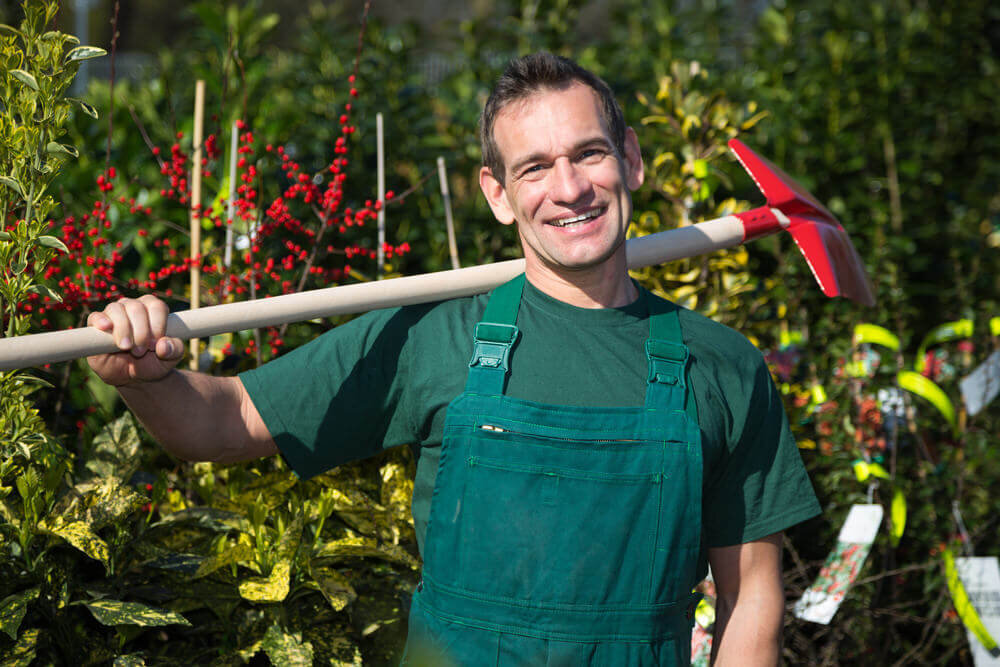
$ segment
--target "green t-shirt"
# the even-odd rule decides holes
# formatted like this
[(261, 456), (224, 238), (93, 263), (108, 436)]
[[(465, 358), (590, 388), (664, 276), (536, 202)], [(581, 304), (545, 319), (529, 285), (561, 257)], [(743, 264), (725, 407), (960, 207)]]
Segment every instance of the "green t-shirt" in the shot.
[[(487, 294), (441, 302), (370, 312), (259, 368), (239, 375), (284, 457), (299, 477), (308, 478), (331, 468), (403, 444), (440, 450), (447, 405), (464, 390), (472, 351), (474, 326), (483, 316)], [(738, 332), (683, 308), (679, 313), (683, 336), (690, 351), (688, 400), (696, 400), (704, 459), (703, 528), (707, 547), (734, 545), (762, 538), (818, 514), (820, 509), (789, 428), (783, 406), (760, 352)], [(644, 298), (618, 309), (583, 309), (555, 300), (526, 282), (517, 324), (522, 334), (512, 351), (506, 394), (514, 398), (559, 405), (624, 407), (644, 405), (647, 371), (644, 343), (650, 330)], [(436, 466), (418, 466), (413, 505), (415, 522), (421, 546)]]

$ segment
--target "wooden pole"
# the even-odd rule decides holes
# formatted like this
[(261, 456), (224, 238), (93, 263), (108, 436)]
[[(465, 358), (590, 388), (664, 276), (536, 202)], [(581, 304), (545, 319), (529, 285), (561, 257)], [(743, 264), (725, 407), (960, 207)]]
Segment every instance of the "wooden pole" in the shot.
[[(227, 210), (227, 220), (226, 243), (224, 259), (224, 264), (227, 270), (231, 268), (234, 237), (233, 226), (235, 222), (234, 217), (235, 210), (236, 186), (237, 153), (238, 135), (237, 123), (234, 121), (231, 132), (230, 160), (229, 169), (229, 186)], [(224, 288), (228, 293), (228, 280)]]
[[(200, 308), (200, 265), (201, 243), (201, 173), (204, 100), (204, 80), (197, 80), (196, 85), (195, 98), (192, 167), (190, 212), (190, 281), (191, 285), (190, 304), (192, 310)], [(190, 341), (190, 351), (189, 368), (197, 371), (199, 364), (199, 340), (193, 337)]]
[(385, 190), (384, 157), (383, 115), (380, 111), (376, 116), (377, 150), (377, 196), (381, 206), (378, 211), (377, 218), (378, 231), (377, 250), (377, 278), (382, 279), (384, 270), (385, 220)]
[(440, 186), (444, 205), (449, 251), (451, 259), (452, 269), (460, 269), (452, 212), (449, 187), (447, 177), (445, 161), (442, 156), (437, 156), (437, 163)]

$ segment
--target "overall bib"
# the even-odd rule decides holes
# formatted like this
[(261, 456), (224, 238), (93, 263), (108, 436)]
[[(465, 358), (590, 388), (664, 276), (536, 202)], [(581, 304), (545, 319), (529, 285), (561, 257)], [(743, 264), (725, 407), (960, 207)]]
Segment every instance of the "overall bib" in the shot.
[(413, 597), (404, 665), (555, 665), (578, 666), (689, 665), (693, 611), (700, 596), (690, 592), (700, 575), (702, 462), (700, 434), (693, 405), (685, 409), (687, 348), (683, 345), (676, 307), (650, 298), (650, 335), (645, 346), (649, 366), (645, 406), (597, 408), (551, 405), (515, 399), (503, 395), (510, 353), (518, 334), (516, 323), (524, 275), (494, 290), (475, 333), (475, 344), (465, 391), (449, 404), (425, 543), (423, 577)]

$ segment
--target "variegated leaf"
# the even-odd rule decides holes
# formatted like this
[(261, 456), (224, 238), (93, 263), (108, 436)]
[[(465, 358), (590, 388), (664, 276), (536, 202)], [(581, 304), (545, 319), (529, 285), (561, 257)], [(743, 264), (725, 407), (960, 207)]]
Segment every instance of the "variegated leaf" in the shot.
[(265, 578), (251, 578), (240, 583), (238, 589), (242, 598), (253, 602), (282, 602), (287, 596), (290, 589), (290, 581), (291, 561), (283, 560), (275, 564), (269, 576)]
[(26, 613), (28, 603), (38, 598), (40, 588), (35, 587), (9, 596), (0, 603), (0, 630), (6, 633), (12, 640), (16, 640), (19, 627)]
[(413, 489), (413, 479), (403, 462), (391, 461), (383, 466), (380, 471), (382, 482), (380, 502), (386, 507), (394, 509), (398, 507), (403, 508), (408, 512), (410, 507)]
[(137, 467), (141, 442), (131, 413), (124, 413), (121, 417), (106, 425), (93, 440), (93, 451), (85, 467), (100, 477), (115, 478), (122, 480), (129, 479)]
[(85, 604), (97, 621), (106, 626), (129, 625), (148, 627), (178, 624), (190, 626), (190, 622), (180, 614), (169, 610), (152, 607), (139, 603), (114, 600), (95, 600)]
[(206, 559), (201, 556), (193, 554), (175, 553), (168, 553), (146, 562), (145, 566), (191, 575), (197, 572)]
[(253, 551), (252, 546), (248, 543), (238, 542), (234, 545), (227, 546), (222, 552), (204, 559), (193, 576), (196, 579), (204, 577), (212, 573), (221, 568), (234, 564), (238, 565), (250, 560), (253, 556)]
[(128, 655), (116, 657), (112, 664), (112, 667), (145, 667), (146, 663), (141, 654), (130, 654)]
[(105, 49), (98, 47), (83, 45), (70, 50), (65, 57), (65, 62), (69, 63), (70, 62), (84, 60), (103, 56), (107, 54)]
[(101, 538), (97, 536), (86, 522), (77, 520), (67, 523), (58, 522), (54, 525), (40, 524), (40, 528), (44, 531), (60, 537), (90, 557), (108, 565), (109, 551), (108, 545)]
[(212, 507), (197, 506), (174, 512), (163, 517), (158, 521), (151, 525), (151, 529), (169, 526), (184, 522), (192, 522), (216, 532), (225, 533), (233, 530), (246, 531), (250, 530), (249, 522), (243, 517), (235, 512), (227, 511)]
[(330, 567), (319, 566), (311, 568), (311, 576), (320, 591), (335, 611), (340, 611), (356, 599), (357, 595), (347, 578), (337, 570)]
[(15, 645), (5, 654), (4, 658), (3, 667), (29, 667), (35, 659), (36, 655), (36, 648), (40, 632), (36, 627), (25, 631)]
[(25, 70), (17, 69), (13, 69), (8, 71), (9, 73), (23, 83), (32, 89), (38, 92), (39, 88), (37, 81), (34, 76)]
[(298, 480), (291, 472), (276, 472), (262, 476), (246, 486), (234, 501), (239, 506), (245, 507), (254, 503), (262, 503), (271, 510), (287, 500), (287, 491), (297, 484)]
[[(80, 504), (83, 514), (81, 518), (89, 524), (93, 530), (99, 530), (108, 525), (119, 522), (123, 518), (137, 511), (148, 499), (135, 491), (132, 487), (122, 484), (117, 478), (103, 478), (95, 486), (84, 492)], [(78, 491), (83, 487), (77, 486)]]
[(304, 525), (304, 517), (300, 512), (285, 529), (278, 542), (276, 549), (277, 558), (284, 560), (293, 560), (299, 545)]
[(313, 558), (325, 558), (338, 559), (365, 557), (372, 557), (406, 565), (414, 569), (419, 569), (418, 560), (398, 545), (388, 544), (378, 544), (375, 539), (364, 537), (349, 537), (324, 544), (318, 551), (313, 553)]
[(276, 624), (269, 628), (261, 642), (260, 647), (266, 652), (268, 657), (276, 667), (307, 667), (313, 665), (313, 649), (311, 643), (302, 641), (301, 633), (287, 633)]

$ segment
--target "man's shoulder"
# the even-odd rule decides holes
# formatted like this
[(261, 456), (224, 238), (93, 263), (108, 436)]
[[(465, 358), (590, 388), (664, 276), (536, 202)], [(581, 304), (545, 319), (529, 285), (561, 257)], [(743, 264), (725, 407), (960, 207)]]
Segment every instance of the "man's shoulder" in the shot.
[(738, 374), (753, 373), (764, 363), (762, 353), (741, 332), (699, 313), (680, 306), (678, 312), (683, 338), (696, 365), (708, 373), (723, 371), (727, 374)]

